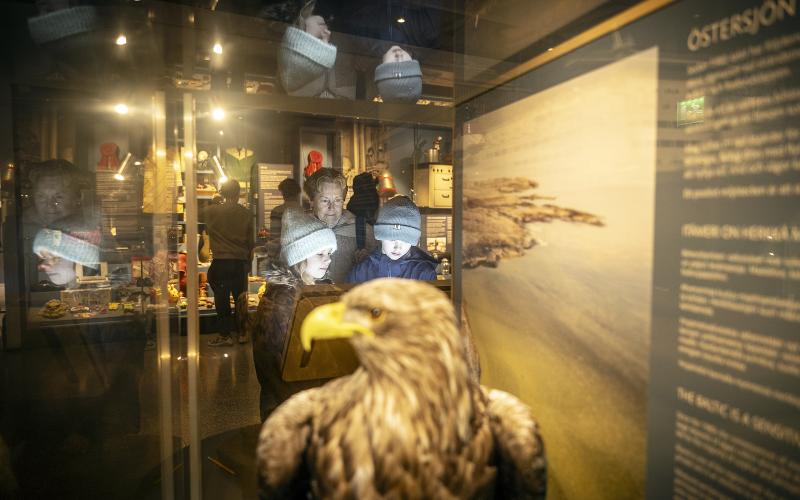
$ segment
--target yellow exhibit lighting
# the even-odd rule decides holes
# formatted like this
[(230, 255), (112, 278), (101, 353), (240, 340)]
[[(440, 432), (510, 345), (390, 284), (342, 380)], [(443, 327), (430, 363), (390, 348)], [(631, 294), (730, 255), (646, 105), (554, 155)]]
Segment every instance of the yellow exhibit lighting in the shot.
[(123, 34), (119, 34), (115, 41), (115, 44), (119, 46), (123, 46), (127, 44), (127, 39), (125, 35)]
[(224, 131), (223, 130), (219, 130), (219, 135), (222, 136), (224, 135)]
[(130, 112), (128, 106), (124, 103), (119, 103), (114, 106), (114, 111), (119, 114), (122, 115), (126, 115)]
[(220, 107), (217, 107), (212, 110), (212, 118), (216, 121), (220, 121), (224, 119), (225, 117), (225, 113), (224, 109)]
[(223, 48), (220, 42), (215, 42), (212, 49), (215, 54), (220, 55), (223, 53)]
[(119, 181), (123, 181), (126, 179), (123, 175), (123, 173), (132, 156), (130, 152), (128, 152), (123, 161), (118, 171), (114, 176), (115, 179)]
[(397, 23), (402, 24), (406, 22), (405, 18), (403, 17), (401, 17), (397, 19)]
[(224, 171), (216, 155), (212, 156), (212, 162), (218, 171), (219, 175), (219, 180), (221, 184), (227, 182), (228, 179), (224, 172)]

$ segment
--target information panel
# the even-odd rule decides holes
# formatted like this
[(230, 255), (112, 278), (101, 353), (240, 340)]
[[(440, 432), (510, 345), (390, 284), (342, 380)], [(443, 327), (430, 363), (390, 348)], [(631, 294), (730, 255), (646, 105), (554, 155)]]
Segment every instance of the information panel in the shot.
[(259, 228), (265, 227), (269, 228), (270, 213), (274, 208), (283, 203), (283, 199), (278, 187), (279, 183), (285, 179), (293, 177), (293, 165), (289, 164), (280, 164), (258, 163), (258, 185), (259, 201), (258, 222)]
[(675, 167), (659, 177), (657, 185), (654, 298), (648, 445), (648, 495), (656, 499), (671, 490), (675, 497), (723, 498), (728, 497), (779, 498), (800, 496), (800, 178), (800, 33), (795, 1), (720, 2), (714, 9), (683, 17), (672, 29), (684, 42), (675, 59), (686, 61), (673, 78), (674, 98), (662, 93), (662, 106), (675, 109), (675, 126), (660, 129), (660, 143), (675, 142), (675, 149), (660, 148), (659, 165)]
[(459, 282), (463, 307), (481, 353), (483, 384), (515, 393), (530, 405), (542, 428), (550, 469), (548, 498), (800, 498), (800, 17), (796, 0), (677, 1), (459, 106), (455, 116), (461, 146), (455, 167), (463, 176), (457, 195), (462, 199)]

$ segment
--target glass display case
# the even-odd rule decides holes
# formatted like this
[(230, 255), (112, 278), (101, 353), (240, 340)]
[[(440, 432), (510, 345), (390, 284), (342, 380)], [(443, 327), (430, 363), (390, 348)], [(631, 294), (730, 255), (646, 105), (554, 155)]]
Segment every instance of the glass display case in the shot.
[[(800, 275), (798, 80), (800, 18), (795, 0), (709, 1), (339, 0), (45, 0), (0, 3), (6, 22), (0, 79), (0, 191), (2, 281), (0, 360), (0, 498), (252, 498), (260, 494), (254, 457), (261, 422), (291, 395), (360, 369), (351, 344), (343, 340), (306, 349), (298, 333), (307, 314), (353, 289), (349, 270), (373, 256), (388, 257), (374, 230), (386, 203), (412, 203), (414, 254), (431, 268), (433, 285), (450, 297), (468, 346), (480, 353), (480, 383), (515, 395), (533, 410), (547, 451), (548, 498), (798, 497), (800, 395), (797, 390)], [(336, 240), (289, 264), (289, 220)], [(244, 233), (220, 247), (220, 226)], [(240, 274), (242, 294), (219, 287)]]

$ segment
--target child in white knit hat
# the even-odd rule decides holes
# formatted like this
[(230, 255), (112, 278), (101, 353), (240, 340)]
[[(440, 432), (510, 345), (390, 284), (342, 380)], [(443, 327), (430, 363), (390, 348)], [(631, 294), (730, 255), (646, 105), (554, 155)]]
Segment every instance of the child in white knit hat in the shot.
[(321, 380), (287, 382), (282, 379), (283, 358), (288, 341), (289, 330), (293, 320), (295, 309), (304, 287), (318, 283), (324, 279), (331, 261), (331, 255), (337, 248), (335, 233), (322, 221), (297, 209), (285, 210), (282, 221), (281, 250), (284, 266), (266, 273), (267, 284), (265, 292), (260, 300), (257, 312), (250, 318), (245, 317), (240, 331), (247, 331), (253, 342), (253, 356), (257, 375), (261, 388), (260, 404), (262, 420), (281, 403), (294, 393), (321, 384)]
[(335, 234), (325, 223), (314, 217), (307, 215), (296, 209), (288, 209), (282, 217), (281, 254), (292, 271), (304, 284), (312, 284), (324, 278), (331, 263), (331, 254), (336, 251), (337, 246)]

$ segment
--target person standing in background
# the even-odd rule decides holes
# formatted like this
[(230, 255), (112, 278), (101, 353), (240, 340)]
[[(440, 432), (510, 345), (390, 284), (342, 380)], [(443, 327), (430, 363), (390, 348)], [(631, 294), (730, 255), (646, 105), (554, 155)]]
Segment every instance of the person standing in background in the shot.
[(278, 189), (281, 193), (283, 199), (283, 203), (277, 206), (270, 211), (269, 241), (267, 244), (267, 252), (272, 262), (277, 265), (280, 253), (282, 229), (282, 218), (285, 212), (289, 209), (300, 209), (300, 196), (301, 189), (298, 183), (293, 179), (288, 177), (279, 183)]
[[(252, 215), (249, 210), (238, 204), (240, 189), (238, 181), (230, 179), (219, 188), (225, 202), (207, 207), (201, 214), (202, 222), (206, 223), (213, 259), (208, 272), (208, 282), (214, 293), (219, 329), (219, 335), (207, 343), (213, 347), (234, 345), (231, 335), (235, 322), (231, 314), (230, 299), (231, 293), (239, 308), (237, 299), (247, 288), (247, 276), (250, 265), (254, 243), (254, 233)], [(239, 332), (239, 342), (244, 344), (247, 340), (245, 332)], [(243, 315), (246, 311), (235, 311)]]

